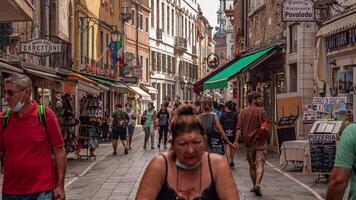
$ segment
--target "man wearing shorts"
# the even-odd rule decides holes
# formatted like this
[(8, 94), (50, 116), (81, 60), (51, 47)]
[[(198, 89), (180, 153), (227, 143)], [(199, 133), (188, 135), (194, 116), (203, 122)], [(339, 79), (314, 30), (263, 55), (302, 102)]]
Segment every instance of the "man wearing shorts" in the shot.
[(250, 191), (255, 193), (258, 197), (262, 195), (261, 191), (260, 186), (264, 171), (264, 164), (266, 159), (267, 153), (267, 139), (263, 140), (257, 138), (257, 132), (260, 126), (264, 122), (269, 122), (267, 114), (262, 106), (262, 95), (257, 92), (253, 91), (247, 95), (249, 106), (240, 112), (238, 119), (237, 128), (237, 132), (235, 140), (235, 143), (238, 147), (239, 143), (238, 142), (242, 131), (242, 135), (244, 143), (245, 144), (247, 153), (246, 158), (249, 163), (250, 169), (250, 175), (253, 183), (253, 187)]
[(116, 107), (117, 107), (117, 111), (114, 112), (112, 116), (113, 120), (112, 124), (113, 146), (113, 155), (116, 155), (117, 153), (117, 147), (118, 139), (120, 138), (121, 141), (125, 150), (125, 154), (128, 154), (127, 135), (127, 127), (129, 120), (129, 118), (128, 113), (122, 110), (123, 108), (122, 104), (117, 104)]

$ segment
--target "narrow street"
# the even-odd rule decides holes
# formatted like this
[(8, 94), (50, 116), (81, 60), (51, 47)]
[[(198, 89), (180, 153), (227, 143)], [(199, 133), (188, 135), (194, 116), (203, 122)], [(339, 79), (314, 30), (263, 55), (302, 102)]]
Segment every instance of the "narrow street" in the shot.
[[(114, 156), (110, 155), (112, 150), (110, 144), (105, 144), (101, 145), (97, 152), (98, 156), (97, 160), (93, 160), (89, 161), (85, 160), (69, 160), (69, 169), (66, 182), (66, 191), (68, 200), (81, 200), (93, 199), (97, 200), (112, 199), (134, 199), (142, 176), (145, 168), (153, 156), (163, 152), (157, 149), (153, 150), (144, 150), (142, 147), (143, 138), (142, 134), (136, 134), (133, 144), (133, 148), (126, 157), (124, 156), (122, 147), (119, 145), (118, 155)], [(233, 172), (234, 176), (239, 188), (241, 199), (246, 199), (250, 200), (259, 199), (267, 200), (288, 199), (304, 199), (302, 200), (324, 199), (316, 196), (325, 196), (326, 184), (322, 183), (310, 188), (314, 181), (314, 177), (310, 175), (304, 175), (300, 172), (288, 172), (300, 184), (282, 174), (271, 167), (278, 162), (277, 156), (274, 152), (269, 154), (269, 162), (266, 166), (265, 176), (263, 180), (261, 188), (263, 193), (263, 197), (257, 197), (252, 193), (249, 192), (251, 186), (248, 171), (248, 165), (244, 158), (244, 152), (242, 149), (237, 156), (237, 165)], [(311, 191), (303, 187), (301, 183), (305, 184)]]

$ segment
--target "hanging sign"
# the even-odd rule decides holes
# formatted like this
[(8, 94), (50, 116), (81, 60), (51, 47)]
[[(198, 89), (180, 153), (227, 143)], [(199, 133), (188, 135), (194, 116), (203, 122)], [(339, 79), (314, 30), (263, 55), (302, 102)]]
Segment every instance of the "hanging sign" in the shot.
[(315, 21), (315, 5), (313, 1), (311, 0), (284, 0), (282, 4), (282, 21), (296, 22), (311, 21)]
[(215, 54), (210, 54), (207, 58), (207, 64), (209, 68), (214, 69), (219, 66), (220, 62), (220, 61), (219, 57)]
[(62, 44), (60, 43), (55, 43), (49, 40), (45, 39), (36, 39), (28, 42), (21, 42), (21, 48), (20, 52), (23, 53), (28, 53), (37, 56), (42, 56), (40, 57), (48, 56), (51, 54), (56, 53), (60, 53), (62, 50)]

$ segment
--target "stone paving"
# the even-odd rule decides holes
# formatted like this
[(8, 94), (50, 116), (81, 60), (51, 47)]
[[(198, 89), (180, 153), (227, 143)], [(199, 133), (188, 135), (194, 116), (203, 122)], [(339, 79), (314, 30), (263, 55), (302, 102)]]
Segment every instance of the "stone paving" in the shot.
[[(84, 199), (106, 200), (117, 199), (134, 199), (142, 176), (145, 168), (153, 156), (159, 154), (161, 150), (144, 150), (142, 147), (143, 137), (141, 136), (134, 139), (133, 148), (128, 155), (123, 155), (122, 147), (119, 148), (119, 155), (115, 156), (109, 155), (96, 163), (85, 175), (81, 177), (66, 188), (67, 195), (67, 199)], [(237, 165), (233, 173), (240, 192), (241, 199), (255, 200), (253, 199), (274, 200), (283, 199), (308, 200), (319, 199), (310, 192), (297, 183), (291, 180), (278, 172), (267, 165), (265, 174), (261, 188), (263, 193), (263, 197), (257, 197), (252, 193), (249, 192), (251, 186), (247, 163), (244, 159), (244, 152), (242, 149), (237, 156)], [(310, 175), (304, 175), (300, 172), (286, 172), (310, 187), (313, 183), (314, 177)], [(326, 184), (321, 183), (315, 188), (311, 188), (319, 192), (320, 196), (325, 196)], [(278, 160), (276, 154), (270, 153), (269, 159), (272, 164), (276, 164)], [(103, 146), (100, 151), (112, 152), (110, 146)]]
[[(156, 155), (164, 151), (156, 149), (154, 150), (145, 150), (142, 148), (143, 136), (139, 128), (135, 133), (136, 137), (133, 142), (133, 148), (128, 155), (125, 155), (121, 144), (119, 144), (118, 155), (115, 156), (111, 155), (112, 150), (111, 143), (101, 144), (97, 152), (97, 160), (80, 160), (68, 159), (68, 168), (66, 178), (66, 194), (68, 200), (87, 200), (91, 199), (100, 200), (109, 200), (134, 199), (139, 185), (140, 180), (149, 161)], [(310, 192), (297, 183), (288, 178), (267, 165), (261, 187), (263, 195), (262, 197), (257, 197), (252, 193), (249, 192), (251, 185), (248, 169), (248, 165), (245, 159), (244, 151), (240, 150), (236, 157), (236, 166), (233, 172), (234, 177), (238, 185), (241, 199), (254, 200), (276, 200), (280, 199), (305, 200), (310, 200), (319, 199)], [(323, 197), (325, 197), (327, 183), (319, 183), (313, 187), (315, 175), (304, 175), (299, 171), (289, 168), (283, 171), (313, 189)], [(268, 161), (275, 166), (278, 166), (278, 157), (276, 153), (270, 152), (268, 156)], [(0, 180), (2, 183), (2, 176), (0, 176)]]

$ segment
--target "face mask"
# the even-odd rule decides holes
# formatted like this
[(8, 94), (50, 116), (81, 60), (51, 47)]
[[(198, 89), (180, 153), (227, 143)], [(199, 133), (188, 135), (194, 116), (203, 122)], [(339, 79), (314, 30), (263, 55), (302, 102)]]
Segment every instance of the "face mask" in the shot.
[(201, 164), (202, 160), (201, 160), (196, 164), (192, 166), (191, 165), (187, 165), (181, 162), (177, 159), (176, 160), (176, 166), (179, 168), (186, 170), (192, 170), (197, 168)]
[(12, 110), (12, 111), (17, 112), (18, 112), (23, 108), (24, 104), (25, 103), (21, 102), (21, 100), (23, 96), (23, 94), (22, 94), (19, 100), (16, 105)]

